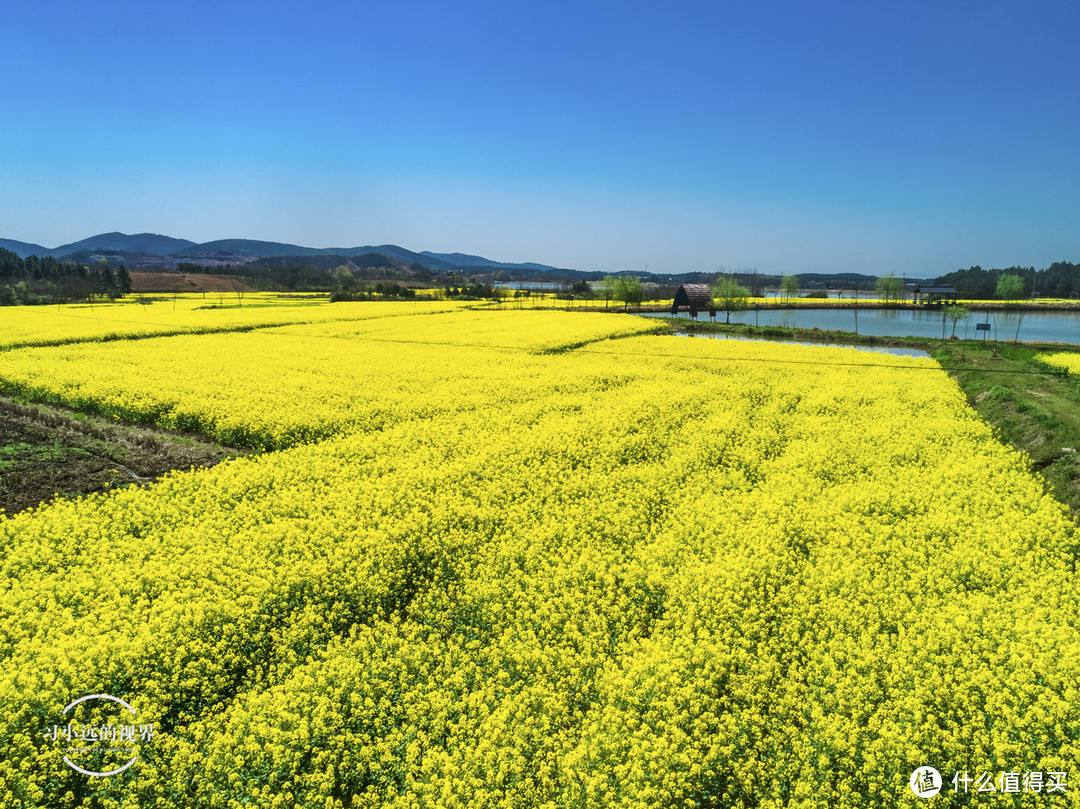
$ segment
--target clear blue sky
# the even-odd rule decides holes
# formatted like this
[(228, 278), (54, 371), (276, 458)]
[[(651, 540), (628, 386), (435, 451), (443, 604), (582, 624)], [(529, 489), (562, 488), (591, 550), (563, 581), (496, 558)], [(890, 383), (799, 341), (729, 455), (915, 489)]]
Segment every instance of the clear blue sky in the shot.
[(414, 250), (455, 251), (596, 270), (705, 271), (746, 267), (775, 273), (852, 271), (930, 276), (973, 264), (995, 267), (1080, 260), (1080, 5), (1075, 1), (697, 2), (458, 0), (205, 2), (9, 0), (0, 12), (0, 236), (52, 247), (104, 231), (154, 232), (201, 241), (230, 237), (268, 239), (320, 247), (394, 243)]

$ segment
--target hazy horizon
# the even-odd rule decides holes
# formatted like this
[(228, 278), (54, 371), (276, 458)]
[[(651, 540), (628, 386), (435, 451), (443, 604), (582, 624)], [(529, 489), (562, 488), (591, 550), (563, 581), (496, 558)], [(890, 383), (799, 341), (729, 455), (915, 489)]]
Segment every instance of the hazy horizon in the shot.
[(158, 6), (115, 0), (84, 7), (48, 0), (9, 9), (0, 66), (6, 77), (0, 148), (5, 157), (0, 237), (53, 247), (105, 232), (156, 233), (200, 242), (243, 237), (318, 247), (394, 244), (407, 248), (600, 271), (638, 269), (669, 273), (745, 268), (767, 273), (853, 272), (933, 277), (961, 267), (1037, 266), (1080, 259), (1079, 89), (1072, 58), (1080, 8), (1071, 2), (906, 4), (764, 2), (750, 6), (704, 3), (438, 3), (428, 0), (372, 8), (313, 0), (302, 8), (280, 2)]

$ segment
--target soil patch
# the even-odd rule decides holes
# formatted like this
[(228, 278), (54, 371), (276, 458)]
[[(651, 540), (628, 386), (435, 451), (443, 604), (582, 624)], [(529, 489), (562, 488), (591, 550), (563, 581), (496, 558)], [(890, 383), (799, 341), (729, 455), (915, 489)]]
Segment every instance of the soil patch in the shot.
[(168, 293), (183, 292), (187, 293), (210, 292), (251, 292), (252, 288), (230, 275), (204, 274), (192, 274), (173, 272), (145, 272), (131, 271), (132, 293)]
[(219, 446), (201, 437), (110, 422), (52, 406), (28, 405), (0, 396), (0, 511), (10, 514), (39, 505), (59, 496), (75, 497), (134, 484), (144, 485), (173, 470), (212, 466), (225, 458), (248, 454), (242, 450)]

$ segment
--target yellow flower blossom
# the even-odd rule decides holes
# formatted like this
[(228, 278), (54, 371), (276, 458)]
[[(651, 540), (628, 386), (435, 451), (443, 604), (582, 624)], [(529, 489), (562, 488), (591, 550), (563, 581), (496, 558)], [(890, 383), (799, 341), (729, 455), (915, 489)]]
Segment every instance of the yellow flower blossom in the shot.
[[(0, 805), (425, 807), (918, 806), (908, 781), (913, 769), (1066, 772), (1080, 759), (1080, 647), (1075, 524), (1012, 450), (998, 442), (945, 373), (929, 360), (870, 356), (847, 350), (676, 338), (646, 334), (654, 325), (616, 313), (454, 311), (214, 334), (18, 349), (0, 353), (0, 383), (8, 390), (210, 434), (278, 451), (0, 518), (0, 730), (9, 766), (0, 766)], [(43, 732), (72, 698), (113, 692), (160, 729), (127, 778), (87, 780), (71, 771)], [(1061, 805), (1079, 805), (1072, 778)]]

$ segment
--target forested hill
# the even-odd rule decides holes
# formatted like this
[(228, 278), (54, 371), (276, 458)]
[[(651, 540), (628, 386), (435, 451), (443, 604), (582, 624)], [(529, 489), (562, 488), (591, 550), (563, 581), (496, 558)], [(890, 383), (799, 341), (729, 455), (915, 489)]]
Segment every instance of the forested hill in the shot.
[(23, 242), (16, 240), (0, 238), (0, 249), (4, 249), (14, 253), (21, 257), (26, 257), (32, 255), (44, 256), (50, 253), (49, 249), (37, 244)]
[(94, 296), (119, 297), (130, 292), (132, 285), (130, 276), (125, 268), (112, 268), (104, 260), (88, 264), (58, 260), (50, 256), (43, 257), (31, 256), (24, 259), (12, 251), (0, 247), (0, 305), (49, 303), (88, 299)]
[(1012, 267), (1001, 269), (984, 269), (977, 265), (949, 273), (935, 279), (934, 284), (954, 287), (961, 298), (976, 299), (989, 299), (995, 296), (998, 280), (1003, 274), (1015, 274), (1023, 280), (1022, 298), (1038, 297), (1045, 298), (1069, 298), (1080, 297), (1080, 265), (1062, 261), (1038, 271), (1033, 267)]
[(459, 253), (416, 252), (391, 244), (345, 248), (313, 248), (287, 243), (247, 239), (225, 239), (202, 243), (151, 233), (127, 234), (112, 231), (53, 248), (11, 239), (0, 239), (0, 248), (8, 249), (24, 259), (30, 256), (51, 257), (66, 261), (104, 258), (115, 266), (121, 262), (130, 268), (173, 269), (179, 262), (203, 264), (207, 266), (243, 264), (261, 259), (330, 256), (354, 257), (375, 254), (391, 257), (395, 262), (436, 270), (467, 271), (488, 271), (499, 269), (510, 271), (548, 271), (557, 269), (548, 265), (535, 263), (509, 263), (492, 260), (481, 256)]

